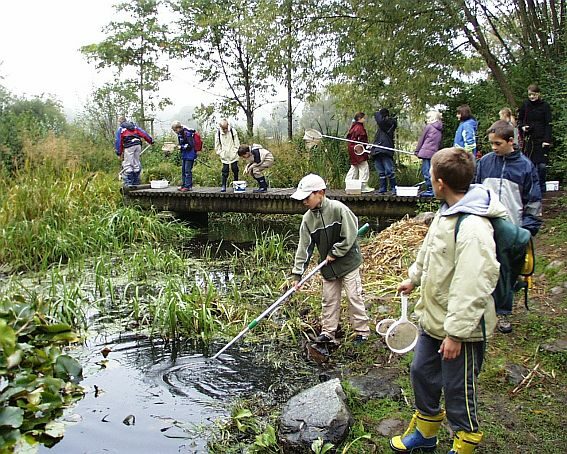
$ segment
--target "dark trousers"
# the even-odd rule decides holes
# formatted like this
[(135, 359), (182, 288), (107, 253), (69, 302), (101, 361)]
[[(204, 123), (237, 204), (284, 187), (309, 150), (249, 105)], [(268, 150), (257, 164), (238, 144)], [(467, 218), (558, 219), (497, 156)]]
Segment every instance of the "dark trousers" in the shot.
[(222, 176), (225, 181), (228, 179), (229, 171), (229, 166), (232, 171), (235, 182), (238, 178), (239, 172), (238, 161), (236, 161), (230, 164), (223, 163), (222, 172), (221, 171)]
[(416, 346), (414, 356), (410, 370), (412, 385), (414, 390), (416, 407), (422, 414), (431, 416), (439, 414), (441, 410), (440, 400), (442, 392), (444, 394), (445, 406), (448, 421), (453, 431), (478, 432), (477, 407), (477, 378), (481, 368), (484, 351), (483, 342), (463, 342), (460, 355), (453, 360), (443, 360), (441, 355), (438, 351), (442, 342), (422, 332)]
[(535, 164), (538, 175), (540, 190), (542, 194), (546, 192), (546, 184), (547, 170), (547, 166), (545, 163), (541, 162), (537, 164)]

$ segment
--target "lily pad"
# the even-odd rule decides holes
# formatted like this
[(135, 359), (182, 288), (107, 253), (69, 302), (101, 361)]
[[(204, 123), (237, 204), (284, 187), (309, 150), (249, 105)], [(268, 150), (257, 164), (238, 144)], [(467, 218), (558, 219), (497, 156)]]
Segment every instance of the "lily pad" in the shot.
[(15, 407), (7, 406), (9, 407), (0, 408), (0, 427), (5, 427), (18, 428), (22, 425), (24, 412), (21, 408)]
[(51, 421), (45, 425), (45, 435), (46, 435), (53, 438), (61, 438), (64, 436), (65, 428), (65, 424), (61, 422), (57, 421)]
[(0, 348), (4, 351), (4, 355), (8, 356), (14, 352), (16, 343), (16, 336), (14, 330), (9, 326), (7, 324), (5, 320), (0, 319)]
[(56, 358), (54, 369), (54, 376), (62, 379), (67, 381), (71, 381), (77, 384), (82, 378), (82, 367), (78, 361), (68, 355), (61, 355)]

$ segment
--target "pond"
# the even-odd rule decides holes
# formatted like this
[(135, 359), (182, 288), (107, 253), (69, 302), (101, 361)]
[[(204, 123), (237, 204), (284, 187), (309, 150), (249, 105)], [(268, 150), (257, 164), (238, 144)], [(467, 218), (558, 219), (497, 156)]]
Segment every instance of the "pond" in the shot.
[[(286, 398), (313, 380), (314, 374), (306, 363), (299, 371), (296, 364), (285, 364), (275, 367), (262, 360), (261, 352), (234, 347), (221, 356), (218, 361), (206, 357), (221, 348), (222, 344), (213, 344), (208, 351), (204, 346), (166, 344), (132, 333), (109, 336), (96, 336), (90, 339), (78, 355), (83, 366), (85, 377), (81, 383), (86, 392), (85, 397), (72, 408), (67, 410), (63, 419), (68, 425), (63, 439), (51, 448), (42, 447), (39, 452), (72, 453), (138, 453), (142, 452), (167, 453), (206, 453), (207, 438), (215, 419), (228, 416), (230, 403), (238, 398), (255, 396), (273, 401)], [(105, 360), (101, 353), (103, 348), (112, 349)]]
[[(316, 368), (305, 361), (280, 360), (294, 355), (278, 354), (279, 361), (268, 361), (263, 351), (267, 346), (257, 345), (252, 348), (241, 341), (215, 360), (209, 358), (226, 343), (217, 341), (209, 345), (188, 342), (176, 343), (150, 338), (135, 332), (121, 332), (110, 316), (98, 319), (95, 314), (90, 317), (90, 335), (82, 347), (71, 352), (83, 366), (83, 379), (81, 383), (85, 390), (84, 398), (65, 411), (62, 421), (67, 425), (64, 437), (51, 448), (41, 447), (39, 452), (62, 453), (198, 453), (207, 452), (207, 440), (216, 421), (230, 415), (230, 405), (238, 398), (253, 398), (273, 402), (282, 402), (317, 380)], [(220, 256), (226, 256), (236, 248), (240, 250), (250, 247), (257, 236), (268, 229), (286, 234), (296, 229), (295, 222), (254, 225), (241, 224), (235, 231), (234, 225), (215, 224), (215, 228), (200, 233), (188, 247), (188, 252), (195, 257), (208, 247)], [(209, 274), (208, 278), (221, 292), (235, 276), (223, 268), (222, 262), (216, 262), (204, 271)], [(208, 277), (197, 274), (194, 278), (198, 284)], [(290, 342), (287, 348), (299, 350)], [(233, 239), (230, 232), (237, 232)]]

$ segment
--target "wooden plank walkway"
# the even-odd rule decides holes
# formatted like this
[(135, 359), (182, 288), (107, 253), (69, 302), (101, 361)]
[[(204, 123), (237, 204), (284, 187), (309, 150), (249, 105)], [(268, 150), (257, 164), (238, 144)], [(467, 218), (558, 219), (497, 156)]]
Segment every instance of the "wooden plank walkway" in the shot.
[[(253, 193), (253, 188), (249, 188), (244, 192), (235, 192), (229, 188), (226, 193), (221, 193), (219, 187), (194, 187), (193, 191), (187, 192), (181, 192), (172, 186), (162, 189), (153, 189), (148, 185), (140, 185), (123, 191), (124, 198), (126, 204), (137, 205), (148, 209), (152, 208), (161, 211), (170, 211), (182, 214), (187, 213), (235, 212), (250, 213), (279, 214), (303, 214), (306, 210), (304, 204), (289, 197), (296, 188), (270, 188), (267, 193)], [(325, 192), (329, 198), (341, 201), (351, 208), (357, 216), (372, 216), (398, 218), (407, 214), (415, 215), (417, 211), (419, 198), (390, 195), (379, 195), (375, 193), (366, 193), (359, 195), (349, 195), (343, 190), (329, 189)]]

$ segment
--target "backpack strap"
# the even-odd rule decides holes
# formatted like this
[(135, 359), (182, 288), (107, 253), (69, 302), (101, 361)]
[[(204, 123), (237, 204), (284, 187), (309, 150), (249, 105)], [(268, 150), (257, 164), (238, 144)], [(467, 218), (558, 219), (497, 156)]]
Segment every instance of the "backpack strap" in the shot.
[[(457, 235), (461, 224), (464, 219), (469, 216), (469, 213), (459, 213), (458, 216), (455, 227), (455, 235), (454, 233), (455, 245), (457, 240)], [(483, 356), (486, 349), (487, 342), (486, 327), (485, 322), (484, 315), (481, 316), (480, 322), (483, 338)]]
[[(221, 144), (221, 133), (220, 128), (221, 127), (217, 128), (218, 138), (218, 143)], [(233, 142), (234, 142), (234, 132), (232, 127), (230, 125), (230, 130)]]

